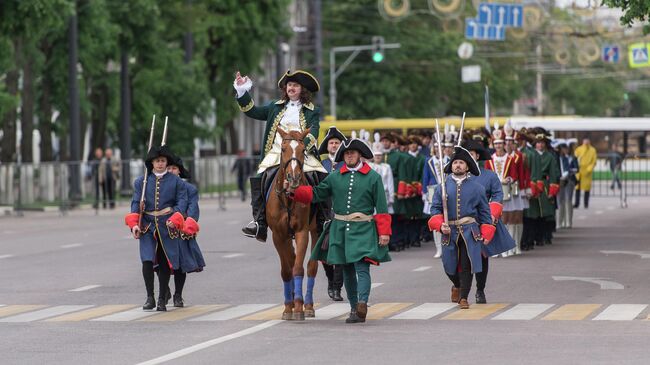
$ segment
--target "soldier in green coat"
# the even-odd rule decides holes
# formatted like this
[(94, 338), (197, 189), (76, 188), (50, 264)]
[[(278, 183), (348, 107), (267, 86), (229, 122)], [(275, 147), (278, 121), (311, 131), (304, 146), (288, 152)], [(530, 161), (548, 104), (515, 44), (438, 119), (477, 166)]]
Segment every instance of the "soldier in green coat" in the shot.
[[(312, 104), (312, 95), (319, 91), (320, 87), (316, 78), (306, 71), (298, 70), (294, 72), (287, 71), (278, 82), (278, 86), (282, 91), (281, 99), (259, 106), (255, 104), (249, 92), (252, 87), (252, 80), (247, 76), (242, 76), (238, 71), (233, 85), (237, 93), (237, 102), (241, 111), (251, 118), (266, 121), (259, 167), (257, 171), (258, 175), (250, 178), (253, 214), (254, 220), (242, 229), (244, 235), (255, 238), (259, 241), (265, 242), (267, 237), (267, 228), (264, 193), (263, 188), (271, 184), (280, 164), (282, 138), (277, 131), (279, 126), (285, 131), (300, 131), (311, 130), (304, 141), (306, 154), (303, 169), (309, 182), (315, 184), (326, 177), (327, 172), (320, 163), (320, 158), (317, 151), (317, 141), (319, 130), (320, 109)], [(321, 207), (318, 211), (319, 228), (326, 219)]]
[[(312, 259), (324, 261), (330, 264), (343, 265), (344, 283), (351, 308), (351, 313), (345, 323), (354, 323), (365, 322), (368, 301), (371, 287), (370, 264), (378, 265), (391, 260), (387, 246), (390, 240), (391, 230), (391, 217), (388, 213), (385, 194), (381, 176), (366, 163), (361, 161), (361, 157), (371, 159), (373, 155), (368, 145), (361, 140), (355, 138), (343, 142), (337, 152), (335, 162), (346, 161), (343, 166), (313, 188), (305, 185), (299, 187), (290, 195), (295, 201), (306, 204), (332, 199), (334, 217), (329, 228), (329, 236), (322, 235), (312, 253)], [(286, 188), (291, 191), (287, 183)]]

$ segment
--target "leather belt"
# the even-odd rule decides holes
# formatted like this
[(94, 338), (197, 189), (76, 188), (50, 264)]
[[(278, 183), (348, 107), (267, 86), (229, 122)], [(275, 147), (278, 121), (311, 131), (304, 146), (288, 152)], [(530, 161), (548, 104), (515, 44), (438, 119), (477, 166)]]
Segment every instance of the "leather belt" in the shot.
[(456, 220), (447, 222), (451, 227), (452, 225), (457, 226), (465, 225), (469, 224), (476, 223), (476, 222), (475, 218), (471, 217), (463, 217), (463, 218)]
[(169, 214), (173, 211), (172, 207), (168, 207), (161, 210), (155, 211), (146, 211), (144, 212), (147, 216), (148, 215), (156, 217)]
[(373, 220), (373, 217), (359, 212), (355, 212), (347, 215), (343, 215), (335, 214), (333, 218), (341, 221), (352, 222), (369, 222)]

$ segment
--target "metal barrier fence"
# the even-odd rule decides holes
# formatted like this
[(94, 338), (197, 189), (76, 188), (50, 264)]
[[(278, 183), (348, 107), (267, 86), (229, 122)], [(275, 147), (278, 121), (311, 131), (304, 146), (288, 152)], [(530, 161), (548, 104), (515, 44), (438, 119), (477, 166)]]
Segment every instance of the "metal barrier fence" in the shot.
[[(110, 194), (105, 191), (109, 184), (99, 184), (98, 176), (99, 164), (96, 160), (87, 162), (53, 162), (34, 164), (0, 164), (0, 207), (8, 207), (18, 212), (30, 210), (59, 209), (64, 215), (72, 206), (89, 205), (98, 208), (111, 206)], [(218, 199), (221, 207), (225, 208), (226, 199), (232, 197), (240, 197), (245, 200), (248, 193), (248, 176), (253, 173), (256, 160), (249, 158), (241, 158), (235, 169), (237, 157), (229, 155), (205, 158), (184, 160), (184, 163), (192, 175), (191, 182), (197, 185), (202, 197)], [(113, 183), (113, 204), (124, 206), (130, 204), (132, 196), (132, 181), (143, 174), (144, 165), (142, 160), (132, 160), (130, 161), (120, 161), (119, 164), (128, 164), (131, 176), (128, 190), (122, 190), (122, 180), (118, 173)], [(73, 178), (78, 180), (79, 191), (75, 193), (71, 190)], [(243, 181), (244, 195), (238, 189)], [(238, 171), (244, 178), (238, 183)]]
[(615, 168), (615, 162), (612, 154), (601, 154), (598, 157), (594, 171), (591, 191), (591, 195), (597, 197), (619, 197), (622, 206), (627, 206), (627, 196), (650, 196), (650, 156), (647, 154), (642, 154), (623, 156), (623, 160), (619, 168)]

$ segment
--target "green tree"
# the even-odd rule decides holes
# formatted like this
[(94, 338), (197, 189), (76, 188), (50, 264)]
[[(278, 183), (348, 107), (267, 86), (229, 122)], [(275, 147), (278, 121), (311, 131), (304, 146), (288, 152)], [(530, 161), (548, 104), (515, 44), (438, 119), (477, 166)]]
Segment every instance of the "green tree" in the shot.
[(630, 26), (636, 22), (642, 23), (644, 27), (644, 33), (646, 34), (650, 33), (650, 24), (647, 24), (650, 16), (650, 3), (646, 0), (603, 0), (603, 4), (613, 8), (619, 8), (624, 12), (620, 19), (622, 24)]

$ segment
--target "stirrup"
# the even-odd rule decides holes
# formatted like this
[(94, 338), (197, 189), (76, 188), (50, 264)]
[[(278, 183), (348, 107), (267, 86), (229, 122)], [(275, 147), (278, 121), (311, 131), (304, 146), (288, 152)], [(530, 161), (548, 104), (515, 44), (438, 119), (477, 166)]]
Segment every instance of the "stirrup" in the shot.
[[(242, 229), (242, 234), (247, 237), (256, 239), (259, 232), (259, 224), (254, 220), (250, 222)], [(248, 228), (256, 230), (255, 231), (255, 233), (246, 233), (245, 230), (250, 229)]]

